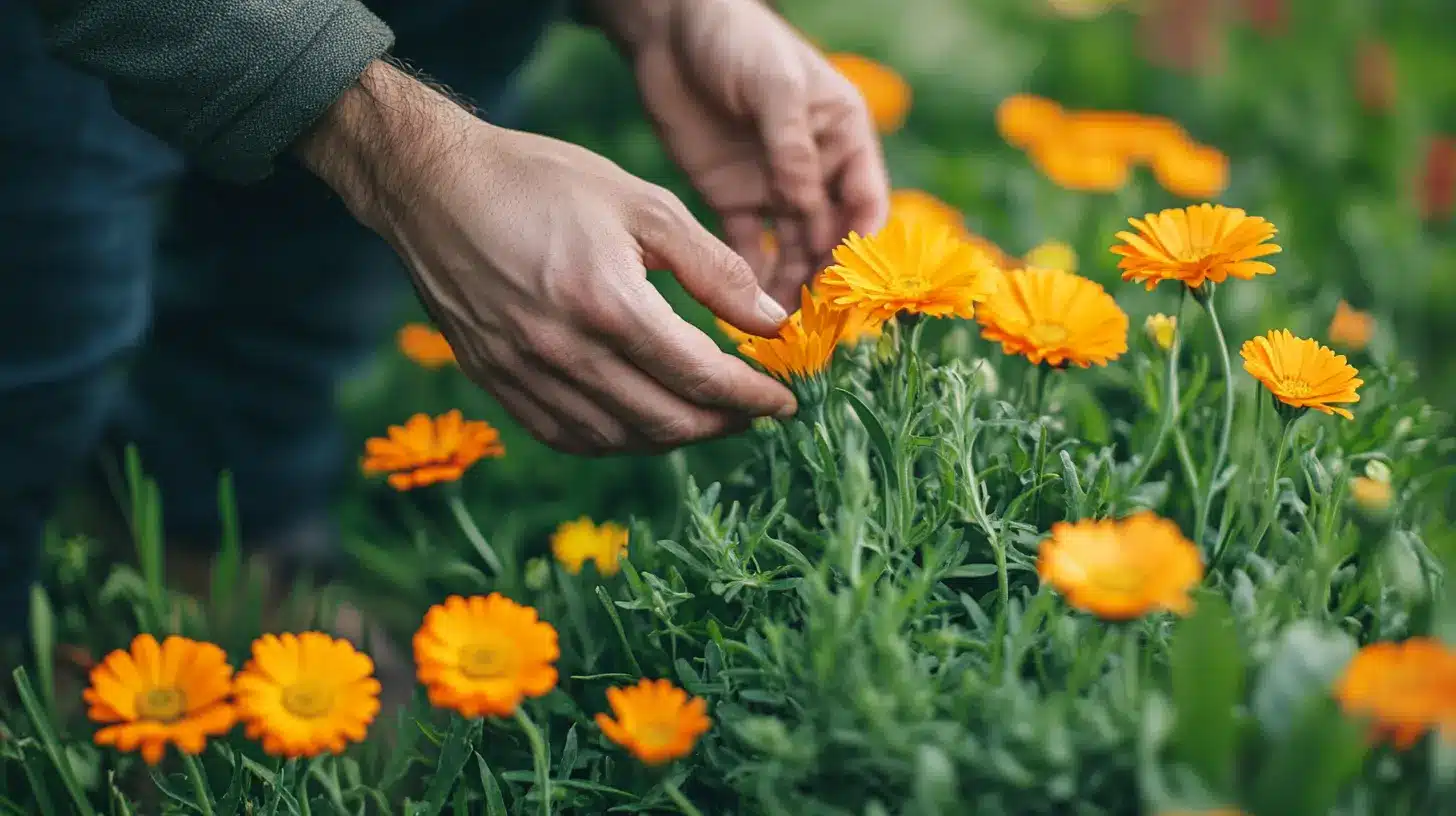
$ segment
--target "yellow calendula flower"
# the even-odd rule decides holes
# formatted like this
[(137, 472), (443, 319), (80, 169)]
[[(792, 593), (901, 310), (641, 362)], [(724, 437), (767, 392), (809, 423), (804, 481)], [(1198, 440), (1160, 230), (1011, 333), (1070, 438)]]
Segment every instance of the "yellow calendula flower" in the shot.
[(1123, 259), (1118, 263), (1125, 281), (1145, 283), (1150, 291), (1161, 281), (1176, 281), (1195, 289), (1207, 281), (1222, 283), (1228, 278), (1247, 279), (1274, 273), (1274, 266), (1256, 259), (1280, 252), (1281, 247), (1267, 242), (1277, 233), (1275, 226), (1262, 218), (1247, 215), (1243, 210), (1204, 203), (1180, 209), (1170, 209), (1129, 221), (1136, 232), (1119, 232), (1116, 236), (1125, 243), (1113, 247), (1111, 251)]
[(596, 722), (606, 737), (626, 749), (645, 764), (655, 765), (686, 756), (690, 753), (698, 737), (710, 729), (711, 722), (706, 713), (706, 702), (700, 698), (691, 697), (668, 681), (643, 679), (636, 686), (609, 688), (606, 694), (613, 716), (602, 713), (596, 714)]
[(864, 99), (877, 130), (884, 135), (901, 129), (910, 108), (912, 95), (910, 86), (899, 74), (889, 67), (861, 55), (849, 53), (832, 53), (827, 55), (830, 64), (854, 85)]
[(1041, 243), (1028, 252), (1024, 259), (1024, 266), (1059, 270), (1071, 273), (1077, 272), (1078, 266), (1078, 257), (1075, 249), (1065, 242), (1052, 240)]
[(406, 357), (424, 367), (433, 369), (456, 363), (456, 357), (452, 348), (442, 333), (425, 324), (411, 323), (401, 328), (397, 334), (397, 346)]
[(317, 631), (298, 634), (265, 635), (252, 643), (252, 658), (238, 674), (235, 684), (237, 707), (249, 738), (261, 741), (265, 753), (278, 757), (312, 757), (326, 752), (341, 753), (349, 743), (362, 742), (379, 711), (380, 684), (373, 676), (373, 661), (346, 641)]
[(536, 609), (518, 604), (496, 592), (488, 596), (452, 597), (428, 610), (413, 642), (418, 677), (434, 706), (453, 710), (468, 718), (484, 716), (510, 717), (525, 698), (546, 696), (557, 684), (558, 674), (554, 664), (560, 655), (557, 631), (548, 623), (540, 620)]
[(765, 338), (750, 336), (739, 347), (739, 353), (756, 362), (771, 374), (786, 382), (815, 376), (827, 368), (839, 343), (845, 338), (852, 314), (850, 310), (834, 306), (824, 297), (816, 295), (807, 287), (801, 289), (801, 306), (780, 329), (779, 338)]
[(857, 309), (875, 320), (889, 320), (902, 311), (934, 317), (973, 317), (976, 305), (989, 297), (996, 284), (996, 269), (987, 254), (943, 224), (895, 221), (873, 235), (862, 236), (852, 232), (833, 253), (835, 264), (826, 269), (819, 281), (818, 291), (836, 307)]
[(90, 686), (83, 692), (90, 720), (104, 726), (94, 735), (96, 745), (111, 745), (124, 752), (139, 751), (147, 764), (156, 765), (162, 760), (168, 743), (193, 756), (202, 752), (209, 738), (225, 734), (235, 725), (236, 713), (229, 699), (233, 689), (233, 671), (222, 649), (213, 644), (172, 636), (159, 643), (151, 634), (142, 634), (133, 639), (129, 649), (112, 651), (90, 672)]
[(1374, 334), (1375, 328), (1375, 320), (1369, 313), (1354, 309), (1348, 302), (1342, 300), (1338, 303), (1327, 333), (1331, 344), (1354, 351), (1362, 350), (1368, 345)]
[(1005, 99), (999, 104), (995, 115), (998, 132), (1007, 143), (1017, 148), (1026, 149), (1032, 145), (1055, 136), (1064, 123), (1064, 110), (1055, 101), (1031, 94), (1016, 94)]
[(576, 520), (562, 523), (551, 537), (551, 548), (556, 559), (571, 575), (579, 574), (587, 560), (594, 562), (598, 573), (604, 576), (613, 576), (620, 570), (620, 561), (626, 556), (629, 534), (626, 528), (609, 521), (598, 526), (585, 516)]
[(1428, 731), (1435, 729), (1456, 736), (1456, 650), (1433, 638), (1415, 637), (1400, 643), (1382, 642), (1368, 645), (1361, 649), (1349, 663), (1335, 686), (1334, 697), (1349, 715), (1369, 720), (1377, 736), (1389, 738), (1397, 748), (1409, 749)]
[(1053, 367), (1071, 363), (1085, 368), (1093, 364), (1103, 365), (1127, 351), (1128, 318), (1109, 294), (1095, 282), (1058, 269), (1030, 268), (1006, 272), (995, 293), (975, 313), (985, 339), (1000, 343), (1007, 354), (1023, 354), (1034, 364), (1045, 362)]
[(1050, 538), (1041, 543), (1037, 564), (1038, 576), (1065, 596), (1069, 605), (1108, 620), (1129, 620), (1161, 609), (1184, 615), (1191, 609), (1190, 591), (1202, 580), (1204, 568), (1197, 548), (1183, 536), (1176, 524), (1146, 511), (1121, 520), (1084, 520), (1073, 523), (1061, 522), (1053, 525)]
[(1345, 357), (1311, 339), (1297, 338), (1286, 330), (1275, 330), (1262, 337), (1256, 337), (1244, 343), (1241, 350), (1245, 370), (1263, 384), (1280, 402), (1295, 408), (1307, 408), (1353, 420), (1353, 413), (1338, 405), (1359, 402), (1357, 390), (1364, 382), (1358, 378), (1358, 370), (1348, 364)]
[(506, 453), (498, 431), (486, 421), (464, 421), (459, 410), (453, 410), (436, 418), (417, 413), (402, 426), (389, 426), (388, 437), (368, 438), (362, 468), (367, 475), (387, 473), (390, 486), (401, 491), (460, 479), (466, 470), (482, 458), (499, 458)]
[(1165, 351), (1171, 350), (1177, 331), (1177, 317), (1157, 313), (1146, 318), (1144, 325), (1144, 333), (1156, 346)]

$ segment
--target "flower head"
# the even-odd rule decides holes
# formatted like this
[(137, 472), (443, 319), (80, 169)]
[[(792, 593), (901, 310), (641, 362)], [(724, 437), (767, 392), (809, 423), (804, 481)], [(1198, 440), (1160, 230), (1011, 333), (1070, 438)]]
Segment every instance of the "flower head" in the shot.
[(457, 711), (465, 717), (511, 716), (524, 698), (544, 696), (556, 686), (558, 675), (554, 665), (560, 654), (556, 629), (539, 618), (536, 609), (521, 605), (495, 592), (488, 596), (452, 597), (428, 610), (413, 642), (419, 682), (426, 687), (432, 705)]
[(1083, 110), (1070, 113), (1058, 138), (1083, 153), (1096, 153), (1116, 156), (1131, 162), (1149, 161), (1169, 145), (1188, 142), (1188, 135), (1180, 125), (1164, 117), (1126, 111)]
[(995, 294), (978, 309), (976, 316), (985, 339), (1001, 343), (1005, 353), (1025, 355), (1034, 365), (1043, 362), (1056, 367), (1069, 363), (1085, 368), (1093, 364), (1103, 365), (1127, 351), (1128, 318), (1109, 294), (1094, 281), (1056, 269), (1029, 268), (1006, 273)]
[(1348, 714), (1370, 719), (1378, 736), (1389, 737), (1396, 746), (1403, 749), (1413, 746), (1425, 732), (1434, 728), (1456, 734), (1456, 650), (1432, 638), (1416, 637), (1400, 643), (1385, 642), (1373, 643), (1361, 649), (1348, 664), (1334, 689), (1334, 696)]
[(959, 210), (931, 194), (920, 190), (910, 189), (898, 189), (890, 193), (888, 220), (902, 220), (908, 222), (921, 222), (948, 226), (959, 235), (967, 232), (963, 214)]
[(1203, 579), (1203, 566), (1197, 548), (1183, 536), (1175, 523), (1145, 511), (1120, 520), (1084, 520), (1073, 523), (1061, 522), (1053, 526), (1050, 538), (1041, 544), (1037, 566), (1039, 577), (1063, 593), (1071, 606), (1109, 620), (1129, 620), (1161, 609), (1185, 615), (1191, 608), (1190, 590)]
[(1078, 268), (1078, 257), (1075, 249), (1065, 242), (1052, 240), (1041, 243), (1028, 252), (1024, 259), (1024, 266), (1061, 270), (1066, 272), (1075, 273)]
[(1177, 318), (1159, 313), (1148, 317), (1144, 324), (1144, 332), (1151, 341), (1162, 350), (1167, 351), (1171, 349), (1177, 332)]
[(397, 345), (403, 354), (421, 366), (433, 369), (456, 363), (455, 353), (442, 333), (424, 324), (412, 323), (404, 326), (397, 333)]
[(700, 698), (692, 697), (666, 680), (643, 679), (636, 686), (611, 688), (606, 693), (613, 717), (603, 713), (596, 714), (596, 722), (609, 739), (622, 746), (644, 763), (654, 765), (682, 757), (690, 753), (697, 738), (711, 728), (711, 721), (706, 714), (706, 702)]
[(620, 562), (626, 555), (629, 535), (625, 527), (609, 522), (597, 526), (587, 516), (573, 521), (565, 522), (558, 527), (551, 539), (552, 552), (559, 563), (571, 574), (579, 574), (586, 560), (593, 561), (599, 574), (606, 576), (616, 575), (620, 568)]
[(901, 76), (889, 67), (863, 56), (850, 53), (832, 53), (827, 56), (830, 64), (856, 88), (864, 99), (877, 129), (882, 134), (894, 132), (900, 129), (909, 111), (911, 100), (911, 87)]
[(1360, 476), (1352, 479), (1350, 483), (1350, 495), (1355, 504), (1364, 512), (1372, 516), (1379, 516), (1384, 514), (1388, 509), (1393, 498), (1393, 489), (1389, 481), (1376, 479), (1365, 476)]
[(999, 104), (996, 113), (996, 125), (1003, 139), (1009, 144), (1017, 148), (1026, 149), (1044, 139), (1053, 137), (1063, 125), (1064, 112), (1061, 106), (1054, 101), (1030, 94), (1016, 94), (1005, 99)]
[(814, 294), (807, 286), (801, 289), (801, 306), (780, 329), (779, 338), (748, 337), (739, 347), (740, 354), (755, 361), (770, 373), (785, 381), (815, 376), (827, 368), (839, 343), (844, 339), (852, 316), (849, 310), (835, 307), (825, 297)]
[(235, 708), (227, 701), (232, 691), (233, 672), (222, 649), (213, 644), (172, 636), (159, 643), (151, 634), (142, 634), (133, 639), (129, 649), (112, 651), (90, 673), (90, 686), (83, 693), (91, 720), (104, 726), (94, 736), (97, 745), (112, 745), (124, 752), (140, 751), (147, 764), (159, 764), (169, 743), (188, 754), (200, 754), (209, 737), (224, 735), (235, 724)]
[(1163, 280), (1181, 281), (1191, 288), (1199, 287), (1206, 281), (1221, 283), (1230, 277), (1247, 280), (1262, 274), (1274, 274), (1274, 266), (1255, 259), (1280, 252), (1280, 247), (1266, 242), (1276, 234), (1276, 228), (1263, 218), (1248, 216), (1242, 209), (1205, 204), (1146, 215), (1143, 220), (1128, 219), (1137, 232), (1118, 232), (1117, 237), (1126, 243), (1112, 247), (1112, 253), (1123, 257), (1118, 266), (1123, 270), (1123, 280), (1146, 283), (1150, 290)]
[(1177, 140), (1164, 145), (1154, 156), (1152, 165), (1154, 176), (1160, 186), (1173, 194), (1186, 199), (1204, 200), (1220, 196), (1228, 186), (1230, 171), (1228, 157), (1217, 148), (1198, 144), (1188, 140)]
[(458, 480), (471, 465), (483, 458), (499, 458), (505, 453), (497, 430), (485, 421), (464, 421), (459, 410), (453, 410), (434, 419), (425, 414), (416, 414), (402, 426), (389, 426), (388, 437), (369, 438), (366, 442), (366, 456), (362, 465), (365, 474), (389, 473), (388, 484), (400, 491)]
[(1347, 419), (1354, 419), (1350, 411), (1336, 404), (1359, 402), (1357, 390), (1363, 383), (1356, 369), (1348, 364), (1345, 357), (1311, 339), (1297, 338), (1286, 330), (1275, 330), (1262, 337), (1256, 337), (1244, 343), (1241, 350), (1245, 370), (1263, 384), (1280, 402), (1295, 408), (1310, 408), (1326, 414), (1337, 414)]
[(252, 658), (236, 677), (237, 708), (251, 739), (260, 739), (265, 752), (275, 757), (311, 757), (327, 752), (341, 753), (349, 743), (362, 741), (379, 710), (380, 683), (373, 676), (373, 661), (346, 641), (317, 631), (298, 634), (264, 635), (252, 644)]
[(1373, 336), (1375, 329), (1375, 319), (1368, 313), (1354, 309), (1346, 301), (1342, 300), (1338, 303), (1328, 331), (1329, 340), (1334, 345), (1357, 351), (1366, 347)]
[(984, 301), (994, 289), (997, 271), (988, 254), (944, 225), (919, 222), (892, 221), (880, 232), (865, 237), (852, 232), (833, 253), (835, 264), (826, 269), (819, 281), (819, 292), (836, 306), (858, 309), (874, 319), (887, 320), (904, 311), (935, 317), (972, 317), (977, 303)]
[(1132, 165), (1127, 157), (1115, 151), (1089, 148), (1063, 139), (1047, 139), (1033, 145), (1029, 150), (1030, 159), (1043, 175), (1062, 188), (1074, 191), (1107, 193), (1121, 189), (1128, 183)]

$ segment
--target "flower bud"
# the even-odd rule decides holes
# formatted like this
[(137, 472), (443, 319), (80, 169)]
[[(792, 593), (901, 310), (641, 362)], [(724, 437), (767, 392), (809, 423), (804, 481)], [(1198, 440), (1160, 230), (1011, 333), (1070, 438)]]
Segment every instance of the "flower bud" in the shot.
[(1071, 273), (1076, 273), (1078, 266), (1078, 257), (1074, 249), (1069, 245), (1060, 241), (1047, 241), (1037, 246), (1028, 252), (1024, 259), (1027, 266), (1040, 268), (1060, 270)]
[(1144, 329), (1145, 335), (1162, 350), (1167, 351), (1171, 349), (1177, 332), (1177, 318), (1159, 313), (1150, 316), (1145, 320)]
[(1389, 484), (1391, 479), (1392, 474), (1389, 465), (1382, 461), (1378, 460), (1369, 460), (1365, 467), (1365, 477), (1381, 483)]
[(544, 558), (534, 558), (528, 561), (524, 573), (524, 582), (527, 588), (532, 591), (542, 591), (549, 586), (551, 578), (551, 569), (550, 562)]
[(897, 338), (898, 332), (889, 330), (887, 328), (877, 340), (875, 352), (877, 361), (882, 364), (887, 364), (893, 361), (897, 354)]
[(1393, 495), (1393, 490), (1389, 482), (1378, 481), (1372, 478), (1364, 477), (1357, 477), (1350, 482), (1350, 492), (1352, 500), (1364, 513), (1373, 518), (1377, 518), (1384, 515), (1388, 511)]

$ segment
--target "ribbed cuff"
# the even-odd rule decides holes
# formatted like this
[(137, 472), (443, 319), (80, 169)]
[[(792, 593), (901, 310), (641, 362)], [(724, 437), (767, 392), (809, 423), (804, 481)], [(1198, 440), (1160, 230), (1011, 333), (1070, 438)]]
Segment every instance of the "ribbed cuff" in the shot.
[(196, 144), (188, 151), (202, 170), (225, 180), (246, 183), (268, 176), (277, 157), (290, 147), (354, 83), (370, 63), (386, 54), (393, 44), (394, 35), (386, 24), (356, 0), (343, 0), (291, 63), (277, 73), (276, 81), (209, 139)]

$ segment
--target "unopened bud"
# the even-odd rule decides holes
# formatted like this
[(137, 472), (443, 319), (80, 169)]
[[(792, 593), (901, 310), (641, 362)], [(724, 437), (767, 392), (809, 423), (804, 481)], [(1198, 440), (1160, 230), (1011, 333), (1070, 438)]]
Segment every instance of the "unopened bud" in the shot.
[(1378, 460), (1370, 460), (1366, 465), (1364, 470), (1365, 476), (1372, 480), (1383, 483), (1389, 484), (1392, 476), (1391, 469), (1385, 462)]
[(534, 558), (528, 561), (524, 573), (524, 582), (527, 588), (533, 591), (542, 591), (549, 586), (551, 578), (551, 567), (549, 561), (544, 558)]
[(1388, 481), (1383, 482), (1367, 477), (1357, 477), (1350, 482), (1351, 498), (1360, 509), (1371, 517), (1383, 516), (1388, 510), (1392, 499), (1393, 489)]
[(1172, 347), (1177, 333), (1177, 318), (1159, 313), (1150, 316), (1145, 320), (1144, 331), (1149, 340), (1163, 350), (1168, 352)]
[(1045, 241), (1028, 252), (1024, 259), (1026, 266), (1065, 271), (1071, 273), (1076, 273), (1078, 266), (1078, 257), (1074, 249), (1063, 241)]
[(898, 332), (887, 328), (878, 338), (875, 351), (877, 360), (882, 364), (887, 364), (895, 359), (897, 352), (897, 340)]

